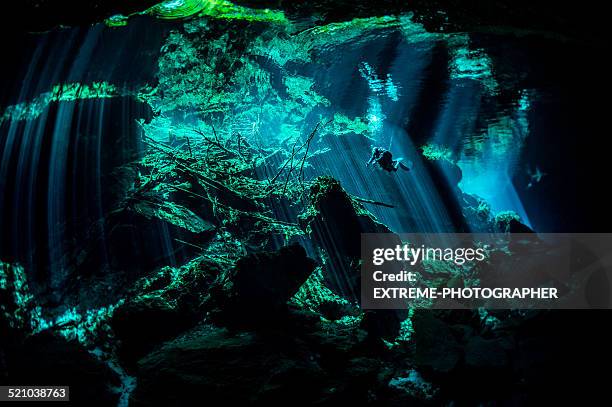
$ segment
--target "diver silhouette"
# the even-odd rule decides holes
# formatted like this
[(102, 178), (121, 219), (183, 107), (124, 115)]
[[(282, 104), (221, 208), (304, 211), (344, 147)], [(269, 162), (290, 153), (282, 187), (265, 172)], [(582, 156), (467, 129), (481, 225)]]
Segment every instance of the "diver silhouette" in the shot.
[(402, 158), (395, 160), (394, 161), (392, 153), (384, 148), (380, 147), (373, 147), (371, 157), (365, 166), (369, 166), (374, 163), (378, 164), (382, 169), (388, 172), (396, 172), (400, 168), (406, 171), (410, 171), (409, 167), (401, 162)]

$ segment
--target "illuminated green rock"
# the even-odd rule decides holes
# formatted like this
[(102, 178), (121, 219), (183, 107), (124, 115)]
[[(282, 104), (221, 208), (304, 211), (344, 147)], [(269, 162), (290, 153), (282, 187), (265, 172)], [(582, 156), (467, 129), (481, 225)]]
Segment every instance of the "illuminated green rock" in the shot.
[(519, 215), (512, 211), (503, 211), (496, 214), (494, 219), (495, 225), (498, 231), (504, 233), (531, 233), (534, 231), (523, 223)]
[(122, 27), (127, 25), (128, 23), (128, 17), (125, 16), (120, 14), (116, 14), (106, 19), (104, 22), (107, 26), (112, 27)]
[[(351, 305), (348, 300), (338, 295), (332, 291), (325, 285), (321, 268), (317, 268), (301, 287), (292, 299), (294, 303), (311, 311), (319, 313), (324, 317), (331, 320), (336, 320), (344, 314), (351, 314)], [(355, 314), (354, 309), (352, 314)]]
[(14, 105), (8, 106), (4, 111), (0, 117), (0, 124), (10, 121), (29, 120), (33, 120), (40, 116), (45, 109), (53, 102), (66, 102), (79, 100), (109, 98), (125, 95), (128, 93), (120, 90), (114, 85), (106, 82), (94, 82), (90, 84), (76, 83), (67, 83), (55, 85), (50, 92), (43, 93), (29, 102), (24, 102)]
[[(24, 269), (20, 266), (7, 263), (0, 261), (0, 330), (8, 329), (26, 332), (31, 329), (31, 314), (33, 307), (33, 297), (29, 290), (27, 279)], [(2, 326), (6, 323), (6, 327)]]
[(125, 26), (129, 17), (136, 15), (148, 15), (165, 20), (176, 20), (203, 17), (224, 20), (234, 20), (250, 22), (260, 22), (286, 25), (290, 24), (282, 11), (252, 8), (237, 5), (227, 0), (166, 0), (144, 11), (134, 13), (128, 16), (116, 15), (110, 17), (104, 21), (110, 27), (114, 27)]
[(120, 303), (87, 310), (79, 310), (72, 308), (54, 316), (48, 315), (43, 315), (43, 310), (36, 302), (28, 287), (27, 277), (23, 267), (6, 263), (0, 261), (0, 330), (11, 329), (11, 335), (24, 336), (29, 336), (50, 330), (68, 340), (75, 340), (82, 345), (91, 345), (97, 343), (110, 333), (108, 321), (114, 310)]
[(421, 147), (422, 153), (425, 158), (429, 160), (445, 160), (453, 162), (453, 155), (451, 150), (447, 147), (436, 144), (428, 144)]

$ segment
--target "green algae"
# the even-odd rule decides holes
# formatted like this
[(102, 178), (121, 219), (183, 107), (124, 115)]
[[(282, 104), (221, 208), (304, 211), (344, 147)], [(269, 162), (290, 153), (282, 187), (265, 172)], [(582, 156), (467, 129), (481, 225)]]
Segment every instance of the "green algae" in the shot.
[(448, 147), (441, 145), (433, 143), (429, 143), (421, 147), (422, 154), (426, 159), (434, 161), (437, 160), (442, 160), (450, 162), (454, 162), (453, 157), (453, 153)]
[(288, 95), (293, 99), (306, 106), (329, 106), (330, 102), (324, 97), (320, 95), (313, 89), (315, 85), (315, 81), (311, 78), (300, 76), (287, 76), (285, 79), (285, 83)]
[(131, 14), (127, 16), (121, 15), (114, 15), (105, 20), (105, 24), (110, 27), (119, 27), (127, 25), (129, 18), (136, 15), (147, 15), (164, 20), (183, 20), (197, 18), (207, 18), (232, 21), (243, 21), (253, 23), (264, 23), (286, 25), (291, 24), (282, 11), (267, 9), (252, 8), (238, 5), (226, 0), (166, 0), (155, 5), (144, 11)]
[(161, 19), (182, 19), (192, 17), (208, 17), (218, 19), (235, 20), (239, 20), (251, 22), (262, 22), (271, 23), (288, 24), (288, 21), (282, 11), (266, 9), (258, 9), (240, 6), (226, 0), (168, 0), (154, 6), (145, 12)]
[(323, 271), (321, 266), (314, 271), (294, 296), (291, 301), (299, 306), (314, 312), (321, 313), (321, 309), (325, 306), (333, 305), (340, 308), (350, 309), (351, 305), (348, 300), (338, 295), (328, 288), (324, 283)]
[(496, 226), (499, 230), (503, 231), (507, 231), (509, 227), (512, 222), (520, 222), (521, 220), (519, 215), (513, 211), (501, 211), (496, 214), (494, 220)]
[(121, 300), (113, 304), (92, 309), (83, 310), (79, 310), (75, 307), (70, 308), (58, 316), (53, 318), (44, 318), (38, 315), (39, 320), (36, 329), (33, 330), (33, 334), (47, 330), (51, 330), (61, 336), (70, 341), (75, 340), (82, 345), (87, 347), (96, 345), (100, 343), (102, 338), (107, 338), (113, 334), (109, 322), (115, 310), (122, 305), (124, 300)]
[(23, 267), (19, 265), (14, 265), (0, 261), (0, 322), (5, 320), (9, 327), (22, 335), (31, 335), (46, 331), (52, 331), (69, 340), (77, 340), (80, 344), (88, 346), (98, 342), (100, 338), (111, 335), (111, 331), (108, 322), (115, 309), (122, 304), (122, 299), (117, 303), (92, 309), (82, 310), (72, 307), (55, 315), (47, 315), (35, 299), (29, 287), (27, 276)]
[(112, 16), (103, 21), (109, 27), (122, 27), (127, 26), (128, 22), (128, 17), (125, 16), (121, 14), (117, 14)]
[(464, 43), (452, 48), (451, 55), (452, 59), (450, 69), (450, 78), (457, 80), (473, 80), (483, 85), (486, 90), (491, 94), (495, 94), (499, 92), (499, 86), (493, 74), (492, 61), (483, 49), (471, 49), (466, 41), (459, 41)]
[(94, 82), (90, 84), (80, 83), (69, 83), (57, 84), (48, 92), (43, 93), (31, 100), (7, 107), (0, 117), (0, 123), (12, 121), (33, 120), (39, 117), (48, 107), (51, 103), (58, 102), (67, 102), (79, 100), (112, 98), (127, 94), (112, 84), (107, 82)]
[(30, 316), (34, 307), (32, 294), (30, 292), (25, 272), (22, 266), (18, 265), (14, 265), (0, 261), (0, 318), (8, 323), (9, 327), (17, 329), (31, 329), (34, 322)]

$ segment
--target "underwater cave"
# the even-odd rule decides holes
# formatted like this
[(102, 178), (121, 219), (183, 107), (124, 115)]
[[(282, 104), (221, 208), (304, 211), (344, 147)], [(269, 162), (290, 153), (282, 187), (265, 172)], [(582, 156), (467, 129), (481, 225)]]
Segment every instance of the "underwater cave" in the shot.
[[(362, 304), (363, 234), (384, 234), (395, 246), (404, 234), (526, 236), (545, 241), (547, 234), (604, 234), (612, 228), (605, 191), (608, 155), (603, 127), (608, 114), (605, 22), (593, 3), (565, 5), (544, 1), (274, 1), (176, 0), (138, 2), (86, 1), (76, 7), (60, 0), (15, 4), (19, 27), (1, 27), (5, 37), (0, 92), (0, 386), (69, 386), (72, 405), (193, 406), (205, 403), (314, 405), (535, 405), (587, 400), (600, 387), (591, 364), (602, 363), (608, 339), (601, 332), (612, 306), (610, 268), (597, 256), (607, 248), (572, 247), (571, 267), (601, 266), (586, 284), (592, 310), (467, 307), (463, 309), (369, 309)], [(504, 249), (476, 249), (488, 265), (481, 268), (439, 260), (418, 266), (430, 286), (462, 288), (487, 280), (486, 272), (503, 263), (522, 242), (509, 236)], [(540, 240), (532, 256), (544, 253)]]

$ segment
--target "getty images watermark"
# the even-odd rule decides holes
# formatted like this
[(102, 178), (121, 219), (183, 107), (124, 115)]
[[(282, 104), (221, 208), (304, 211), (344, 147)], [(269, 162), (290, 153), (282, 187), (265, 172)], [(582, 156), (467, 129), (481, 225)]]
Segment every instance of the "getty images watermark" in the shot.
[(530, 309), (563, 309), (612, 308), (612, 234), (534, 234), (362, 234), (361, 306), (365, 309), (394, 309), (417, 308), (456, 309), (465, 308)]

